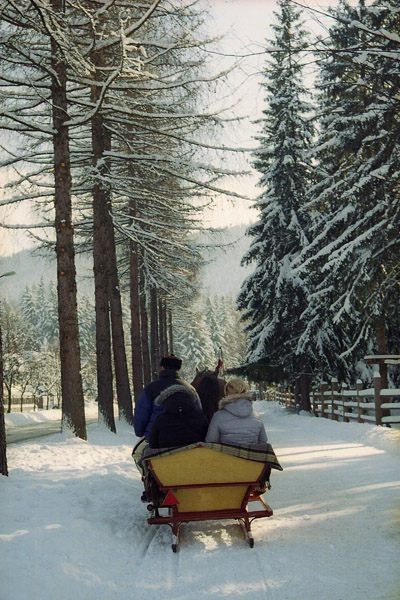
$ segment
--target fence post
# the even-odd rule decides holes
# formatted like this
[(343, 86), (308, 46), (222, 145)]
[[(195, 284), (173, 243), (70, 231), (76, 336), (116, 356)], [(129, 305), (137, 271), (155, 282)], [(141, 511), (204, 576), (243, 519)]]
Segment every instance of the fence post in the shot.
[(360, 396), (360, 392), (363, 388), (363, 384), (361, 380), (359, 378), (356, 383), (357, 396), (357, 400), (358, 408), (357, 406), (358, 412), (358, 422), (360, 423), (364, 422), (362, 420), (362, 415), (364, 411), (364, 410), (360, 405), (360, 401), (362, 401), (362, 399)]
[(379, 372), (375, 370), (374, 375), (374, 389), (375, 411), (375, 419), (376, 425), (382, 425), (382, 419), (381, 398), (380, 394), (381, 388), (381, 377)]
[(290, 408), (291, 406), (291, 401), (290, 388), (288, 385), (285, 390), (286, 400), (286, 406)]
[[(348, 384), (343, 382), (341, 392), (342, 410), (342, 414), (343, 422), (349, 422), (349, 418), (347, 417), (346, 416), (347, 407), (345, 405), (346, 400), (347, 402), (347, 397), (344, 392), (349, 388)], [(350, 412), (352, 412), (352, 409), (350, 409)]]
[(338, 381), (336, 378), (332, 378), (331, 383), (331, 419), (337, 421), (338, 419), (338, 415), (335, 415), (334, 410), (334, 405), (336, 397), (336, 393), (338, 389)]
[(321, 417), (326, 418), (327, 418), (325, 408), (325, 393), (328, 389), (328, 385), (326, 382), (322, 382), (320, 390), (321, 410)]

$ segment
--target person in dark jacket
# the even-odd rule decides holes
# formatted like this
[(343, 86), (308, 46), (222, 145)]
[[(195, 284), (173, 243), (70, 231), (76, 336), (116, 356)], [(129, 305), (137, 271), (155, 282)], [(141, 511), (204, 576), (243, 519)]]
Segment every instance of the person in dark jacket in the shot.
[[(135, 434), (139, 437), (145, 437), (147, 441), (151, 426), (156, 416), (165, 410), (162, 405), (156, 405), (155, 401), (162, 391), (171, 386), (176, 384), (189, 385), (180, 378), (178, 373), (182, 364), (182, 360), (172, 354), (162, 358), (160, 362), (161, 370), (159, 378), (146, 386), (140, 395), (135, 405), (133, 420)], [(198, 399), (199, 408), (200, 403)]]
[(163, 406), (164, 412), (156, 416), (151, 427), (148, 439), (151, 448), (158, 448), (179, 447), (189, 445), (200, 441), (204, 441), (208, 426), (208, 422), (203, 412), (196, 406), (197, 396), (195, 391), (184, 385), (178, 384), (169, 387), (160, 393), (155, 403), (158, 406)]
[(132, 456), (139, 471), (143, 474), (143, 468), (142, 461), (143, 453), (147, 445), (151, 426), (157, 415), (164, 411), (164, 405), (154, 403), (162, 391), (177, 384), (186, 386), (192, 389), (196, 396), (196, 405), (201, 410), (201, 404), (198, 395), (192, 386), (180, 378), (178, 373), (182, 364), (182, 360), (172, 354), (162, 358), (160, 362), (161, 370), (159, 378), (146, 386), (140, 395), (135, 405), (133, 420), (133, 424), (135, 433), (140, 439), (133, 449)]

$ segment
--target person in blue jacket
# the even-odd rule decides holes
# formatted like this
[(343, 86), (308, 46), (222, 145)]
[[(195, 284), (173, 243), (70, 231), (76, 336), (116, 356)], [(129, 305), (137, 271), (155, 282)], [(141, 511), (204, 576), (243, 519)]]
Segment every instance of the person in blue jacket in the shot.
[(133, 423), (135, 433), (138, 437), (142, 438), (134, 448), (132, 455), (139, 470), (143, 472), (139, 462), (145, 448), (148, 443), (150, 430), (153, 422), (157, 415), (164, 412), (164, 405), (156, 404), (156, 400), (162, 391), (171, 386), (179, 384), (189, 386), (196, 396), (196, 406), (201, 409), (201, 404), (196, 391), (188, 383), (181, 379), (178, 373), (182, 365), (182, 360), (172, 354), (162, 358), (160, 362), (161, 370), (159, 378), (146, 386), (143, 390), (135, 404)]
[(182, 365), (182, 360), (172, 354), (162, 358), (160, 362), (161, 370), (158, 379), (152, 382), (145, 387), (139, 397), (135, 405), (134, 411), (133, 422), (135, 434), (140, 438), (144, 437), (148, 440), (150, 429), (155, 417), (164, 410), (163, 406), (154, 404), (156, 399), (164, 389), (183, 382), (180, 377), (178, 372)]

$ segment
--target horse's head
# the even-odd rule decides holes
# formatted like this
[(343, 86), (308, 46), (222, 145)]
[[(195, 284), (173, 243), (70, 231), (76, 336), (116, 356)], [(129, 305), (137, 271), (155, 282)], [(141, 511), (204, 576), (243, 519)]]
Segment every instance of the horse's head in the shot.
[(218, 405), (219, 401), (224, 395), (224, 390), (226, 382), (224, 379), (220, 378), (212, 371), (205, 369), (201, 371), (196, 371), (196, 375), (192, 383), (199, 395), (202, 404), (203, 410), (209, 421), (216, 410), (218, 410)]
[[(205, 376), (214, 376), (217, 377), (217, 379), (223, 364), (222, 359), (219, 359), (218, 362), (217, 366), (214, 371), (211, 371), (211, 370), (207, 368), (200, 370), (196, 367), (196, 373), (194, 378), (191, 384), (197, 390), (198, 386), (202, 380)], [(225, 385), (225, 380), (220, 380), (223, 381)]]
[(199, 384), (206, 375), (211, 375), (212, 373), (209, 369), (205, 368), (207, 369), (200, 370), (196, 368), (196, 373), (194, 378), (191, 384), (196, 390), (197, 392)]

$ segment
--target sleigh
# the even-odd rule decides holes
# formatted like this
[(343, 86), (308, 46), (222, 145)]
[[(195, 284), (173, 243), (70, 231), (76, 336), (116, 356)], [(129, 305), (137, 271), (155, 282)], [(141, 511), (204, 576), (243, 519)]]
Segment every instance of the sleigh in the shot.
[(207, 521), (233, 519), (238, 521), (242, 527), (250, 547), (254, 547), (254, 539), (251, 532), (251, 525), (254, 519), (270, 517), (274, 514), (261, 495), (269, 485), (269, 475), (271, 468), (282, 470), (271, 445), (256, 445), (236, 446), (201, 442), (182, 448), (146, 451), (143, 461), (145, 472), (144, 482), (148, 500), (148, 509), (151, 513), (148, 523), (152, 525), (166, 524), (171, 527), (173, 536), (172, 549), (175, 553), (178, 548), (180, 527), (184, 523), (195, 521)]

